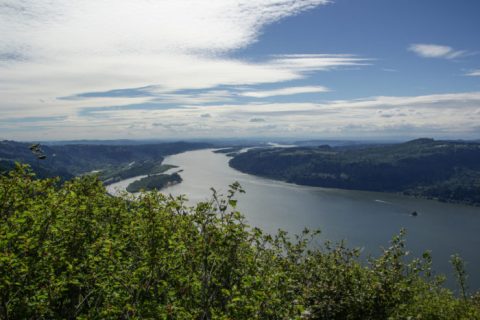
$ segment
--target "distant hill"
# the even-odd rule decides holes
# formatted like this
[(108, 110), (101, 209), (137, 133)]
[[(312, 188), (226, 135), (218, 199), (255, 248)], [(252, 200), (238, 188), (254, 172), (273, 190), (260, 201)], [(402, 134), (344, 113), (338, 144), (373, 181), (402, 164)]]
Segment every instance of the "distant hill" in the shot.
[(364, 140), (366, 141), (358, 140), (320, 140), (302, 140), (293, 142), (294, 145), (301, 147), (315, 147), (323, 145), (328, 145), (332, 147), (353, 147), (373, 145), (382, 145), (391, 144), (397, 142), (390, 141), (386, 141)]
[[(32, 144), (12, 141), (0, 141), (0, 170), (4, 171), (13, 167), (15, 162), (28, 163), (40, 177), (60, 176), (65, 179), (93, 171), (100, 171), (119, 172), (127, 170), (132, 171), (132, 166), (138, 166), (142, 168), (152, 167), (161, 163), (164, 156), (183, 152), (185, 151), (206, 148), (212, 145), (205, 143), (178, 142), (132, 145), (102, 145), (92, 144), (40, 145), (40, 147), (46, 157), (46, 160), (38, 160), (29, 148)], [(154, 165), (145, 166), (145, 162), (153, 163)]]
[(79, 145), (77, 144), (86, 145), (124, 145), (122, 146), (129, 145), (138, 145), (153, 144), (157, 144), (171, 142), (173, 141), (148, 140), (140, 140), (120, 139), (115, 140), (80, 140), (50, 141), (40, 142), (45, 145)]
[(263, 149), (255, 149), (235, 155), (230, 162), (230, 166), (243, 172), (304, 185), (387, 192), (401, 192), (405, 194), (453, 202), (458, 202), (480, 206), (480, 143), (460, 141), (435, 141), (431, 139), (418, 139), (409, 142), (387, 145), (364, 146), (355, 148), (329, 147), (330, 146)]

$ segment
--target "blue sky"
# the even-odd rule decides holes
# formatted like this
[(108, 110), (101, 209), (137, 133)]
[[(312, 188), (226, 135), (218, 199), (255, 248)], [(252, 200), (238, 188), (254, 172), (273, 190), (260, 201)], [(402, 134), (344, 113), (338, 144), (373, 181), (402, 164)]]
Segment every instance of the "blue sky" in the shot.
[[(476, 30), (480, 30), (480, 1), (423, 0), (419, 1), (351, 0), (338, 0), (329, 5), (322, 6), (266, 27), (256, 43), (236, 53), (240, 58), (259, 57), (273, 53), (316, 53), (320, 52), (337, 53), (351, 53), (359, 56), (374, 59), (370, 68), (364, 68), (359, 72), (344, 71), (316, 74), (305, 83), (315, 82), (325, 84), (337, 89), (322, 97), (336, 99), (346, 99), (380, 95), (416, 95), (449, 92), (475, 91), (480, 89), (480, 82), (478, 78), (463, 76), (469, 71), (477, 69), (480, 62), (480, 37)], [(444, 59), (423, 59), (407, 50), (410, 45), (423, 43), (450, 46), (456, 50), (466, 50), (465, 56), (448, 61)]]
[(260, 0), (256, 1), (230, 0), (155, 2), (145, 0), (129, 1), (79, 1), (72, 3), (56, 0), (0, 0), (0, 138), (24, 140), (146, 138), (182, 139), (186, 138), (253, 137), (406, 139), (424, 136), (439, 138), (480, 138), (480, 42), (478, 38), (480, 2), (475, 0), (424, 0), (420, 1), (350, 0)]

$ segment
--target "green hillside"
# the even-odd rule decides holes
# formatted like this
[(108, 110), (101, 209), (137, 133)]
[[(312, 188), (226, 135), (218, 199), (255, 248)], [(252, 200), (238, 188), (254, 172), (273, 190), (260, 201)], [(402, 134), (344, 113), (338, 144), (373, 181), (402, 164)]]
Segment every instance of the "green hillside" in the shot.
[(99, 145), (91, 144), (39, 145), (46, 158), (41, 161), (30, 149), (31, 144), (12, 141), (0, 141), (0, 170), (13, 169), (15, 161), (29, 164), (40, 177), (52, 177), (59, 176), (66, 180), (75, 176), (95, 171), (100, 175), (101, 179), (109, 183), (139, 175), (162, 172), (169, 168), (160, 166), (165, 156), (192, 150), (210, 147), (212, 145), (204, 143), (179, 142), (131, 145)]
[(230, 164), (235, 169), (248, 173), (299, 184), (325, 187), (390, 192), (400, 192), (410, 195), (436, 199), (443, 201), (458, 202), (480, 206), (480, 143), (453, 141), (435, 141), (431, 139), (418, 139), (405, 143), (379, 146), (341, 147), (333, 148), (329, 146), (264, 149), (252, 149), (247, 152), (238, 154), (231, 159)]

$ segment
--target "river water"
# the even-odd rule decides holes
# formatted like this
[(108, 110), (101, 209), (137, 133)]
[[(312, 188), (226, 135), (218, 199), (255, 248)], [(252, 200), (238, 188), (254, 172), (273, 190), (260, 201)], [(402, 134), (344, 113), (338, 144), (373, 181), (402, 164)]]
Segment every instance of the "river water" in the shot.
[[(246, 192), (238, 197), (239, 201), (238, 206), (247, 219), (250, 225), (259, 227), (268, 232), (273, 233), (280, 228), (291, 233), (300, 233), (305, 227), (322, 230), (321, 239), (335, 241), (346, 240), (348, 246), (361, 248), (364, 256), (379, 254), (380, 248), (388, 246), (388, 241), (404, 227), (407, 231), (407, 249), (412, 252), (412, 256), (419, 256), (426, 250), (430, 250), (433, 256), (434, 270), (449, 277), (447, 285), (454, 288), (452, 269), (448, 261), (453, 253), (458, 253), (467, 262), (470, 289), (480, 289), (480, 208), (468, 206), (442, 203), (435, 201), (412, 198), (394, 194), (321, 188), (302, 186), (271, 180), (242, 173), (228, 166), (229, 159), (226, 155), (213, 153), (212, 150), (197, 150), (166, 157), (164, 163), (176, 165), (181, 169), (182, 183), (167, 188), (161, 191), (175, 195), (186, 194), (191, 204), (208, 199), (211, 194), (210, 186), (225, 194), (228, 189), (228, 185), (235, 181), (239, 182)], [(108, 187), (110, 191), (118, 188), (123, 189), (129, 184), (123, 181)], [(419, 213), (415, 218), (410, 214), (414, 211)]]

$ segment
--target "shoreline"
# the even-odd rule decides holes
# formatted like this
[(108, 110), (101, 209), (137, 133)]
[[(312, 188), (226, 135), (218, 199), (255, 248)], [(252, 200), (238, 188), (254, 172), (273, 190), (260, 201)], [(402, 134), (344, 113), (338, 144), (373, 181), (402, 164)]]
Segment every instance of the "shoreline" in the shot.
[(228, 161), (228, 166), (233, 169), (241, 173), (246, 174), (265, 179), (269, 179), (273, 181), (281, 182), (297, 186), (327, 189), (335, 190), (350, 191), (370, 192), (374, 192), (386, 194), (403, 196), (414, 199), (428, 200), (437, 202), (441, 203), (461, 205), (476, 208), (480, 208), (480, 203), (470, 203), (461, 201), (449, 200), (439, 198), (408, 194), (407, 191), (402, 191), (394, 192), (374, 190), (362, 189), (355, 189), (335, 187), (327, 187), (319, 185), (304, 184), (300, 184), (295, 182), (289, 181), (282, 179), (278, 179), (273, 177), (261, 175), (249, 172), (243, 171), (235, 167), (231, 166), (230, 161)]

